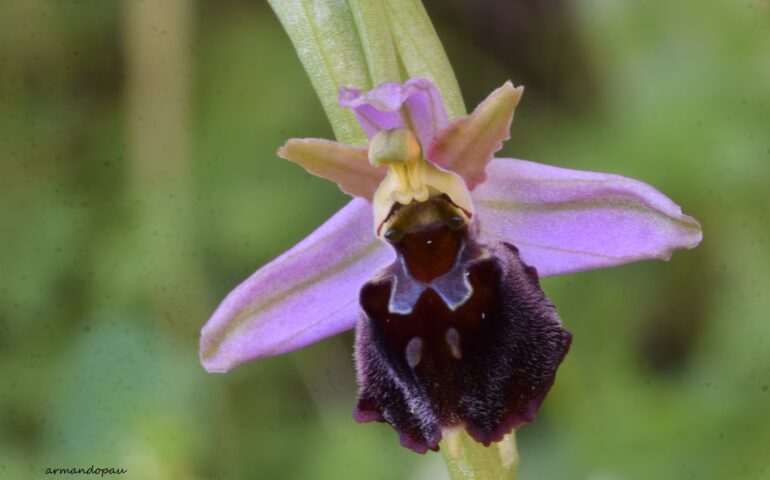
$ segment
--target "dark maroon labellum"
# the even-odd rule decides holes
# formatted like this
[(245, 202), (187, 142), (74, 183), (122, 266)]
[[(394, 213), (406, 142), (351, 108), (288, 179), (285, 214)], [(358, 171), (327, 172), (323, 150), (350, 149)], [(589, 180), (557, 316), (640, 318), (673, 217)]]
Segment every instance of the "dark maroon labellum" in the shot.
[[(402, 445), (420, 453), (438, 449), (442, 428), (463, 425), (474, 439), (486, 445), (499, 440), (512, 429), (533, 420), (554, 379), (555, 373), (569, 347), (571, 336), (562, 326), (556, 311), (540, 287), (536, 271), (522, 262), (515, 247), (504, 243), (485, 246), (477, 244), (467, 228), (440, 216), (438, 220), (433, 216), (428, 224), (410, 225), (394, 245), (399, 257), (382, 275), (363, 286), (359, 300), (364, 312), (356, 330), (356, 354), (359, 385), (359, 401), (353, 416), (359, 421), (385, 421), (399, 432)], [(452, 301), (453, 296), (456, 289), (467, 293), (461, 301)]]

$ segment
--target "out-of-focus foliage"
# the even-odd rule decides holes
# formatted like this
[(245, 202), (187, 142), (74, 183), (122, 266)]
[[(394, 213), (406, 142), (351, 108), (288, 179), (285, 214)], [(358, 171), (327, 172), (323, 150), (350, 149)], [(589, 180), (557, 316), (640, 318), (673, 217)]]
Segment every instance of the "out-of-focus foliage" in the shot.
[[(275, 149), (288, 137), (331, 137), (330, 128), (284, 32), (265, 4), (241, 1), (190, 3), (186, 53), (183, 147), (171, 175), (157, 175), (169, 158), (137, 158), (128, 115), (152, 123), (127, 105), (132, 83), (127, 3), (11, 0), (0, 5), (0, 478), (40, 478), (46, 468), (104, 466), (128, 468), (125, 478), (179, 479), (438, 478), (445, 475), (440, 455), (417, 456), (398, 446), (395, 433), (384, 425), (356, 425), (350, 416), (355, 399), (350, 334), (290, 354), (248, 365), (224, 376), (204, 374), (196, 359), (198, 330), (228, 289), (314, 228), (346, 200), (333, 186), (274, 156)], [(505, 154), (561, 166), (613, 172), (646, 180), (671, 196), (704, 224), (704, 241), (697, 250), (676, 253), (670, 263), (651, 262), (545, 280), (544, 285), (574, 336), (574, 343), (538, 420), (518, 431), (523, 479), (770, 479), (770, 237), (770, 4), (766, 0), (650, 2), (438, 2), (427, 2), (470, 106), (508, 78), (527, 86)], [(152, 39), (160, 44), (178, 34), (160, 17)], [(156, 134), (160, 137), (180, 127), (158, 121)]]

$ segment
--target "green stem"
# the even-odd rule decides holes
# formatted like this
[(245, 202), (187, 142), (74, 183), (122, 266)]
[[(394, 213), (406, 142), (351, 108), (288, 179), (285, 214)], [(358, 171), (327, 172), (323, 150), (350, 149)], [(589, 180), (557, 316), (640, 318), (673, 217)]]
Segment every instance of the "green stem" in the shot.
[(450, 119), (465, 116), (467, 112), (464, 103), (455, 75), (448, 58), (426, 11), (420, 0), (383, 0), (387, 11), (388, 17), (399, 55), (409, 77), (422, 77), (427, 78), (433, 82), (441, 93), (444, 104)]
[(383, 20), (387, 18), (384, 4), (379, 0), (347, 0), (352, 13), (362, 45), (367, 64), (369, 74), (374, 85), (389, 81), (398, 82), (405, 80), (401, 75), (397, 53), (388, 22)]
[(514, 430), (499, 442), (486, 447), (472, 439), (464, 430), (445, 434), (441, 447), (452, 480), (485, 480), (489, 479), (502, 480), (516, 480), (519, 461)]
[(290, 38), (318, 96), (338, 140), (344, 143), (363, 146), (367, 144), (367, 138), (350, 110), (341, 108), (337, 102), (340, 87), (355, 87), (366, 90), (373, 86), (369, 75), (363, 47), (354, 23), (353, 16), (347, 3), (343, 1), (319, 0), (268, 0)]

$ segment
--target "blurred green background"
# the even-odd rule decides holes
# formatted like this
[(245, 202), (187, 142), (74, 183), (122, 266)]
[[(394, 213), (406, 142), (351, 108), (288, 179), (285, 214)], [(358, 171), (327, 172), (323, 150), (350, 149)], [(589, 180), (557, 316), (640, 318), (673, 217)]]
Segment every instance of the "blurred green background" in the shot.
[[(221, 298), (252, 271), (302, 238), (347, 200), (335, 187), (276, 157), (274, 151), (289, 137), (332, 137), (328, 123), (284, 32), (267, 5), (257, 1), (186, 2), (182, 0), (110, 2), (4, 0), (0, 5), (0, 479), (42, 478), (45, 468), (103, 466), (129, 469), (124, 479), (441, 479), (446, 475), (440, 455), (418, 456), (400, 447), (391, 428), (378, 424), (358, 425), (350, 418), (355, 399), (351, 333), (293, 353), (243, 366), (226, 375), (207, 375), (198, 363), (198, 332)], [(543, 284), (575, 338), (538, 420), (518, 431), (523, 479), (770, 479), (770, 201), (770, 3), (766, 0), (607, 2), (575, 1), (426, 1), (470, 107), (509, 77), (527, 88), (503, 154), (571, 168), (612, 172), (645, 180), (672, 197), (704, 225), (704, 241), (696, 250), (676, 253), (671, 262), (649, 262), (543, 280)]]

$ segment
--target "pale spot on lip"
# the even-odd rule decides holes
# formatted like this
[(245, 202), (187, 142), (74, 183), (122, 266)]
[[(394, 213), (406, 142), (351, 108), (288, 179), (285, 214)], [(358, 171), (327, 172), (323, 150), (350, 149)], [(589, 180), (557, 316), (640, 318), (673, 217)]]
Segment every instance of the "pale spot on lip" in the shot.
[(422, 352), (423, 340), (419, 337), (413, 337), (408, 343), (406, 347), (406, 359), (408, 364), (410, 368), (414, 368), (418, 365), (421, 360)]
[(456, 359), (460, 360), (462, 356), (460, 346), (460, 334), (455, 328), (451, 327), (445, 332), (445, 339), (452, 355)]

